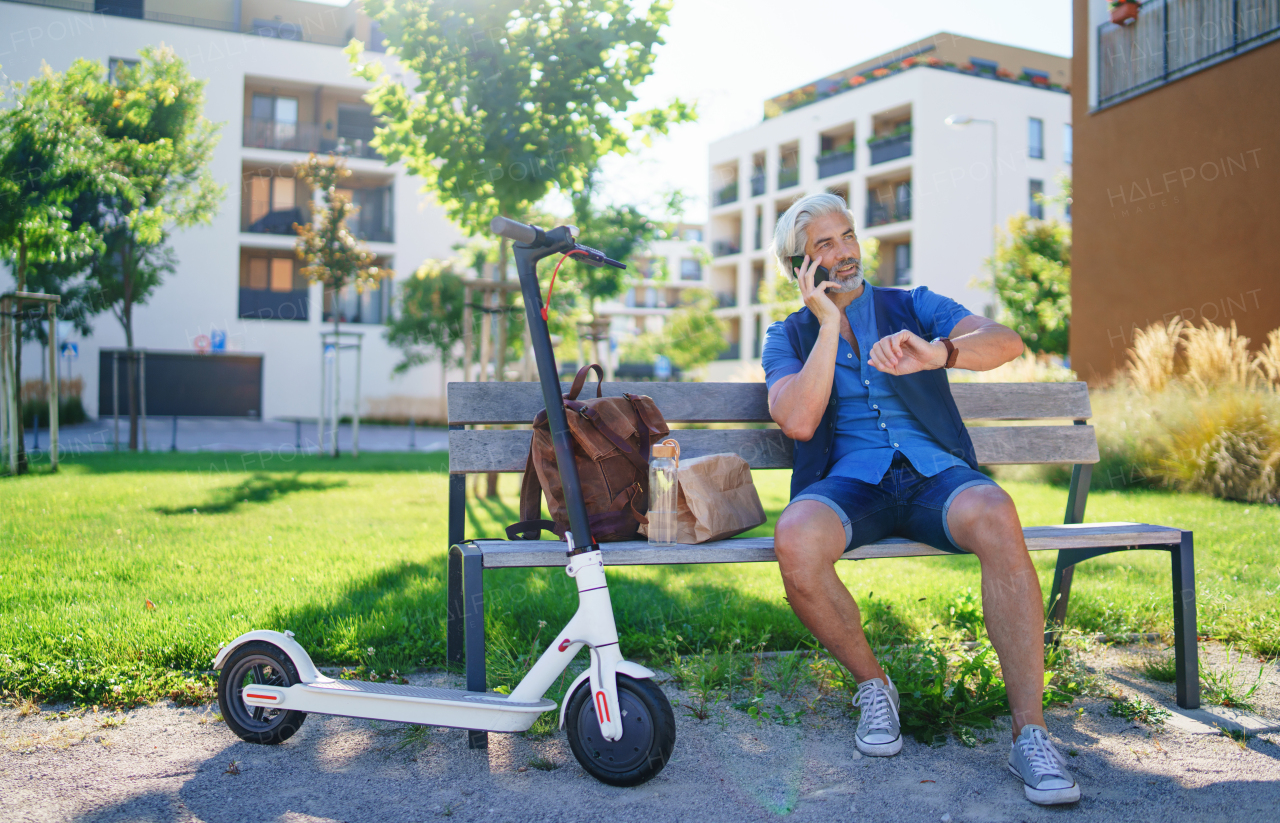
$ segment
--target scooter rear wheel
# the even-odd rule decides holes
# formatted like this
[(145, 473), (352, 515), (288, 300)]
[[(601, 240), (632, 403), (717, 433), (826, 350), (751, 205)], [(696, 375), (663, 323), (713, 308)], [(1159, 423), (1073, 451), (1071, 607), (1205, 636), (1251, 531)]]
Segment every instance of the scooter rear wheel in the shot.
[(222, 716), (228, 727), (244, 741), (270, 745), (281, 743), (293, 735), (307, 717), (305, 712), (246, 705), (243, 699), (244, 688), (256, 685), (266, 685), (286, 688), (300, 682), (296, 668), (288, 655), (275, 645), (265, 641), (250, 641), (234, 650), (221, 668), (218, 686), (218, 701)]
[(589, 680), (584, 681), (570, 698), (566, 711), (566, 728), (570, 746), (576, 758), (585, 770), (603, 783), (623, 787), (639, 785), (656, 776), (669, 760), (675, 744), (675, 719), (670, 703), (662, 691), (650, 679), (635, 679), (621, 673), (617, 677), (617, 687), (623, 725), (623, 735), (618, 741), (608, 741), (602, 736)]

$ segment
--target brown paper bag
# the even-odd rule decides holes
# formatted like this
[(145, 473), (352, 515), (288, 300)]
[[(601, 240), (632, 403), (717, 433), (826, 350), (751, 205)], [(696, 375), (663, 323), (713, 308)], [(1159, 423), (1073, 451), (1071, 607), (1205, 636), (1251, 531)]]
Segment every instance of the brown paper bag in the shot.
[(726, 453), (710, 455), (680, 461), (678, 468), (677, 519), (678, 525), (677, 544), (693, 544), (728, 538), (763, 524), (767, 518), (752, 480), (748, 463), (740, 455)]

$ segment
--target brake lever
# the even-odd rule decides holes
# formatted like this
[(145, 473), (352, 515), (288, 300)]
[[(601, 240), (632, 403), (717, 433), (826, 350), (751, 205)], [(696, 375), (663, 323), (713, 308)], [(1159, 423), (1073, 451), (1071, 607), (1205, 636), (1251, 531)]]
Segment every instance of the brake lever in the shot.
[(600, 267), (606, 265), (619, 269), (626, 270), (626, 265), (607, 257), (604, 253), (599, 250), (577, 244), (575, 244), (573, 251), (579, 253), (574, 255), (576, 259), (592, 267)]

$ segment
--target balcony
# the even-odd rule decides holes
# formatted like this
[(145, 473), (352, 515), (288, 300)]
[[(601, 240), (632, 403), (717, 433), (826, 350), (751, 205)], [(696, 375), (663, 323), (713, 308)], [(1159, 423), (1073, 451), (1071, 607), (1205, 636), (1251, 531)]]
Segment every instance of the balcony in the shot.
[(912, 216), (911, 199), (893, 201), (892, 199), (886, 203), (868, 202), (866, 226), (871, 227), (910, 220)]
[(778, 190), (785, 189), (797, 185), (799, 181), (799, 170), (798, 166), (784, 166), (779, 169), (778, 176)]
[(759, 196), (764, 194), (766, 189), (766, 176), (762, 171), (750, 177), (751, 193), (751, 197)]
[(740, 244), (734, 241), (722, 240), (713, 242), (712, 250), (713, 256), (718, 257), (736, 254), (740, 252)]
[(734, 181), (715, 192), (714, 199), (714, 205), (719, 206), (738, 201), (738, 182)]
[(717, 303), (717, 308), (733, 308), (737, 306), (737, 298), (735, 293), (731, 292), (717, 292), (715, 295)]
[(307, 291), (276, 291), (268, 289), (243, 288), (239, 288), (239, 318), (245, 318), (269, 320), (307, 321), (309, 300)]
[(912, 155), (912, 134), (909, 126), (905, 132), (881, 138), (874, 138), (869, 142), (870, 154), (870, 164), (874, 165)]
[(853, 171), (855, 167), (855, 153), (852, 149), (846, 151), (830, 152), (817, 158), (818, 172), (819, 179)]
[(1103, 106), (1160, 86), (1280, 37), (1280, 12), (1275, 1), (1241, 2), (1236, 0), (1146, 0), (1137, 19), (1130, 25), (1101, 24), (1097, 30), (1098, 106)]

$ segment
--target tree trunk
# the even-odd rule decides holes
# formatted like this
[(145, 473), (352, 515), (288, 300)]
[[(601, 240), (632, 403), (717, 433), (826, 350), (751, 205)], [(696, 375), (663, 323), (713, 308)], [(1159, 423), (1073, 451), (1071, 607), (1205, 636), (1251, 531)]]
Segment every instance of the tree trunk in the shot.
[[(13, 342), (15, 362), (13, 391), (15, 395), (16, 419), (9, 422), (16, 430), (17, 452), (17, 474), (26, 474), (29, 469), (28, 458), (25, 448), (24, 416), (22, 406), (21, 379), (22, 357), (22, 321), (20, 309), (15, 309), (15, 316), (13, 320), (14, 338)], [(27, 247), (24, 233), (19, 242), (19, 255), (15, 281), (17, 292), (25, 291), (25, 286), (27, 263)]]
[[(499, 311), (493, 315), (497, 326), (496, 361), (495, 381), (502, 382), (505, 378), (507, 335), (507, 319), (505, 311)], [(508, 251), (508, 242), (504, 237), (500, 242), (498, 264), (494, 279), (499, 282), (505, 282), (507, 273)], [(491, 498), (498, 498), (498, 472), (488, 472), (486, 479), (486, 497)], [(505, 291), (495, 291), (494, 308), (505, 309), (507, 303)]]
[(132, 308), (133, 298), (132, 265), (133, 261), (129, 242), (125, 241), (121, 249), (121, 269), (123, 280), (123, 296), (122, 315), (126, 341), (127, 407), (129, 419), (129, 430), (128, 447), (130, 451), (138, 451), (138, 411), (135, 395), (137, 363), (134, 348), (134, 340), (132, 328)]

